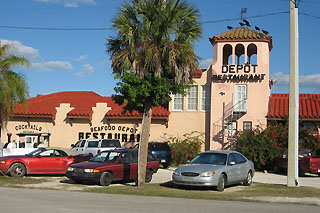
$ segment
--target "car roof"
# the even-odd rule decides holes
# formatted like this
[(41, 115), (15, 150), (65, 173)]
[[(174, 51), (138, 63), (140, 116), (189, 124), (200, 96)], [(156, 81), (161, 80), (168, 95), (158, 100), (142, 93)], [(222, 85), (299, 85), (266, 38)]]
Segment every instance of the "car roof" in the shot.
[(209, 150), (211, 151), (206, 151), (202, 153), (215, 153), (228, 154), (235, 153), (239, 153), (239, 152), (231, 150)]

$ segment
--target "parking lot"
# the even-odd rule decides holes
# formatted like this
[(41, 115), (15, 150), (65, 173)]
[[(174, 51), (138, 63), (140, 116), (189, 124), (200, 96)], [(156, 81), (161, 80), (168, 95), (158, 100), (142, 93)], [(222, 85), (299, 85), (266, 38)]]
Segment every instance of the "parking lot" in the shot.
[[(81, 190), (94, 187), (99, 187), (99, 185), (76, 184), (72, 181), (63, 176), (44, 177), (40, 176), (39, 178), (45, 178), (49, 180), (48, 182), (44, 182), (40, 184), (32, 184), (24, 185), (25, 187), (44, 188), (62, 189), (71, 190)], [(287, 176), (284, 174), (282, 175), (264, 172), (256, 172), (253, 179), (253, 183), (277, 184), (283, 185), (287, 185)], [(153, 179), (152, 179), (151, 183), (165, 183), (171, 181), (171, 176), (175, 168), (171, 167), (167, 169), (159, 169), (157, 173), (153, 175)], [(299, 177), (300, 186), (307, 186), (311, 187), (320, 188), (320, 177), (317, 175), (309, 174), (304, 177)], [(111, 186), (128, 185), (134, 185), (134, 183), (118, 183), (114, 184), (109, 185)], [(231, 187), (225, 190), (230, 191), (237, 190), (237, 187)]]

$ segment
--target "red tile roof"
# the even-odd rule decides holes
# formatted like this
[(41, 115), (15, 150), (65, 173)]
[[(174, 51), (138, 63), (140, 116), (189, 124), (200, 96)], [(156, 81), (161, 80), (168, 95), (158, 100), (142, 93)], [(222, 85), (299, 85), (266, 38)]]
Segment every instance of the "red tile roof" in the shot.
[[(304, 120), (319, 120), (320, 118), (320, 94), (300, 94), (299, 97), (299, 119)], [(268, 109), (267, 118), (269, 120), (280, 120), (288, 118), (289, 114), (289, 94), (272, 94), (269, 99), (269, 105)]]
[[(93, 92), (89, 91), (68, 91), (66, 92), (61, 92), (45, 95), (38, 96), (27, 100), (26, 109), (20, 104), (18, 104), (14, 112), (14, 116), (33, 117), (50, 117), (55, 119), (56, 112), (56, 107), (59, 107), (61, 103), (70, 103), (70, 107), (75, 108), (66, 114), (70, 117), (86, 118), (91, 119), (93, 113), (92, 108), (96, 106), (96, 103), (107, 103), (108, 107), (112, 108), (106, 114), (107, 117), (121, 117), (123, 118), (142, 117), (142, 114), (139, 114), (136, 110), (132, 113), (128, 113), (123, 114), (123, 106), (124, 105), (120, 106), (113, 101), (111, 97), (107, 97), (101, 96)], [(162, 117), (167, 119), (170, 113), (168, 110), (163, 107), (159, 106), (153, 108), (153, 117)]]
[(194, 78), (201, 78), (202, 74), (202, 73), (206, 71), (205, 69), (198, 69), (196, 70), (195, 71), (193, 77)]
[(209, 38), (210, 42), (213, 44), (217, 42), (239, 41), (249, 41), (247, 40), (254, 41), (264, 41), (269, 43), (269, 49), (271, 50), (273, 47), (272, 40), (272, 36), (265, 34), (255, 30), (250, 29), (246, 27), (240, 27), (217, 35)]

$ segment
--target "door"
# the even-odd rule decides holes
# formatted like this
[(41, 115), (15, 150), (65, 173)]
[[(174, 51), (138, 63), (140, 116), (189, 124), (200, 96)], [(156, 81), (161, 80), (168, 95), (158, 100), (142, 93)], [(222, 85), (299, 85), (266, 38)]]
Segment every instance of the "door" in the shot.
[(74, 146), (72, 149), (74, 151), (78, 153), (79, 154), (84, 154), (84, 148), (86, 141), (87, 140), (79, 140)]
[(246, 112), (247, 110), (247, 86), (245, 85), (236, 85), (236, 94), (235, 101), (234, 105), (235, 111), (240, 112)]
[(236, 183), (241, 181), (240, 166), (236, 157), (235, 153), (230, 153), (228, 157), (227, 169), (228, 183)]
[(51, 149), (49, 149), (32, 158), (32, 160), (29, 165), (30, 165), (30, 172), (35, 173), (51, 173), (53, 174), (64, 173), (66, 168), (67, 158), (67, 154), (63, 155), (59, 150)]
[(37, 142), (38, 136), (25, 136), (25, 148), (34, 148), (34, 144)]
[(125, 152), (123, 153), (122, 153), (117, 162), (117, 173), (119, 180), (131, 180), (133, 175), (131, 174), (133, 173), (131, 165), (132, 160), (132, 156), (130, 152)]

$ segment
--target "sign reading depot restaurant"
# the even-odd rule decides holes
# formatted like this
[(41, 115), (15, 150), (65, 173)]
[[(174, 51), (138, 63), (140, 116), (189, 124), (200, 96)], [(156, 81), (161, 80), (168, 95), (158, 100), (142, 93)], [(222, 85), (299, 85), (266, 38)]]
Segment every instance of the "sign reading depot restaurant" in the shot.
[(125, 125), (106, 125), (102, 126), (91, 127), (89, 132), (79, 132), (78, 138), (81, 139), (86, 139), (90, 138), (99, 139), (118, 139), (122, 142), (139, 142), (140, 140), (140, 134), (137, 134), (138, 130), (137, 128), (133, 127), (129, 127)]
[(213, 81), (228, 82), (260, 82), (264, 79), (266, 74), (258, 74), (256, 73), (258, 65), (246, 64), (242, 65), (222, 65), (222, 74), (217, 75), (213, 75)]

